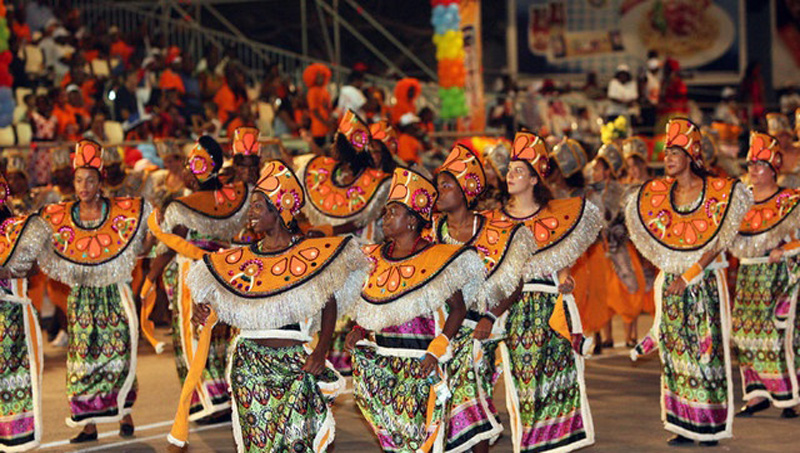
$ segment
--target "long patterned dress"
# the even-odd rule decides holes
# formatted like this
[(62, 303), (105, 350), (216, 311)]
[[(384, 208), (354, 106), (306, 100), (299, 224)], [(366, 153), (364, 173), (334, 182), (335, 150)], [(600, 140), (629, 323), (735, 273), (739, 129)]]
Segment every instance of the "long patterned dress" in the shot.
[[(0, 450), (8, 452), (26, 451), (36, 448), (39, 444), (42, 436), (41, 401), (42, 340), (36, 311), (27, 295), (27, 282), (25, 278), (0, 280)], [(0, 266), (19, 274), (29, 269), (47, 239), (47, 230), (36, 216), (8, 218), (0, 226)]]
[(71, 415), (66, 421), (69, 427), (80, 427), (88, 424), (118, 421), (130, 412), (138, 394), (135, 375), (139, 327), (130, 286), (132, 271), (147, 229), (144, 223), (151, 210), (150, 205), (139, 198), (104, 198), (101, 218), (93, 222), (80, 222), (79, 202), (69, 202), (50, 205), (43, 208), (41, 216), (50, 229), (51, 240), (39, 259), (40, 266), (49, 277), (72, 287), (67, 302), (68, 327), (67, 392)]
[(512, 431), (512, 441), (515, 452), (563, 452), (575, 450), (594, 443), (594, 429), (585, 387), (583, 357), (573, 346), (575, 337), (582, 338), (583, 332), (579, 313), (572, 295), (559, 295), (556, 274), (560, 269), (567, 268), (593, 243), (601, 227), (599, 209), (584, 199), (579, 197), (552, 201), (528, 218), (514, 218), (502, 209), (491, 214), (495, 221), (504, 221), (523, 224), (533, 232), (536, 248), (535, 254), (525, 270), (525, 283), (521, 299), (510, 307), (506, 323), (506, 341), (501, 347), (504, 370), (507, 403)]
[[(240, 330), (234, 345), (227, 378), (230, 382), (233, 398), (233, 432), (239, 452), (323, 452), (334, 439), (334, 424), (331, 406), (334, 398), (344, 387), (344, 379), (330, 365), (317, 377), (301, 370), (311, 350), (312, 334), (319, 328), (320, 315), (328, 300), (335, 298), (338, 310), (346, 311), (357, 298), (366, 275), (367, 263), (357, 245), (349, 238), (321, 238), (297, 240), (285, 250), (273, 253), (260, 252), (257, 245), (235, 248), (207, 255), (192, 265), (186, 282), (197, 303), (210, 303), (222, 321)], [(272, 338), (299, 340), (304, 344), (282, 348), (273, 348), (260, 344), (255, 340)], [(170, 439), (178, 445), (187, 439)]]
[(626, 223), (634, 243), (643, 256), (658, 266), (660, 270), (655, 282), (656, 314), (652, 329), (631, 352), (632, 359), (658, 348), (662, 363), (661, 396), (662, 420), (667, 431), (698, 441), (712, 441), (732, 437), (732, 384), (729, 342), (730, 329), (729, 302), (725, 271), (727, 263), (721, 254), (691, 281), (682, 295), (666, 295), (665, 290), (708, 251), (722, 251), (731, 244), (752, 202), (752, 196), (737, 180), (724, 178), (705, 178), (702, 192), (696, 201), (687, 207), (675, 207), (672, 201), (674, 180), (657, 179), (647, 182), (628, 202), (626, 209)]
[(496, 349), (504, 336), (504, 323), (502, 319), (494, 323), (492, 335), (484, 341), (473, 340), (473, 332), (483, 313), (511, 295), (521, 281), (524, 266), (530, 258), (533, 250), (533, 239), (528, 229), (510, 222), (497, 221), (491, 222), (483, 215), (477, 214), (472, 238), (465, 244), (450, 236), (446, 216), (434, 216), (430, 238), (433, 242), (475, 247), (482, 259), (486, 269), (487, 279), (474, 306), (470, 307), (466, 318), (453, 342), (454, 357), (447, 365), (448, 384), (452, 394), (447, 413), (447, 438), (445, 451), (451, 453), (464, 452), (483, 440), (495, 441), (503, 429), (498, 419), (492, 396), (495, 384), (499, 374), (495, 366)]
[[(177, 371), (182, 385), (185, 380), (197, 347), (197, 339), (191, 326), (191, 317), (193, 306), (193, 297), (186, 284), (186, 278), (192, 263), (201, 256), (203, 251), (215, 251), (227, 246), (233, 236), (243, 229), (249, 204), (249, 189), (243, 184), (237, 183), (233, 185), (223, 186), (219, 191), (202, 191), (178, 198), (168, 205), (164, 213), (164, 221), (156, 236), (169, 247), (177, 250), (174, 268), (165, 273), (163, 277), (168, 294), (172, 293), (171, 302), (173, 309), (173, 341)], [(216, 326), (201, 384), (193, 397), (189, 418), (193, 421), (231, 408), (229, 389), (225, 379), (231, 336), (230, 327), (221, 324)], [(186, 239), (171, 234), (172, 229), (180, 224), (189, 229)]]
[[(738, 358), (745, 400), (762, 397), (770, 400), (774, 406), (783, 408), (792, 407), (800, 403), (798, 391), (797, 364), (793, 341), (800, 270), (799, 243), (794, 241), (788, 244), (783, 243), (786, 237), (796, 237), (800, 226), (797, 207), (800, 200), (800, 192), (794, 189), (781, 189), (766, 200), (755, 204), (746, 216), (736, 239), (731, 247), (731, 252), (740, 259), (732, 317), (732, 339), (738, 350)], [(768, 263), (768, 255), (771, 250), (780, 245), (785, 250), (784, 259), (776, 263)]]
[[(460, 289), (468, 307), (472, 304), (483, 281), (484, 265), (472, 248), (455, 245), (431, 245), (405, 259), (390, 259), (381, 245), (366, 246), (365, 251), (373, 266), (353, 314), (358, 324), (374, 332), (374, 338), (362, 340), (353, 352), (353, 375), (354, 397), (362, 413), (375, 432), (383, 452), (443, 452), (445, 447), (447, 415), (451, 393), (448, 388), (453, 381), (447, 379), (448, 362), (459, 349), (469, 354), (471, 348), (460, 347), (455, 337), (431, 377), (420, 372), (420, 364), (431, 341), (441, 334), (447, 317), (446, 301)], [(470, 419), (466, 411), (463, 418), (456, 417), (455, 427), (460, 428), (458, 422)], [(453, 398), (464, 398), (457, 391)]]

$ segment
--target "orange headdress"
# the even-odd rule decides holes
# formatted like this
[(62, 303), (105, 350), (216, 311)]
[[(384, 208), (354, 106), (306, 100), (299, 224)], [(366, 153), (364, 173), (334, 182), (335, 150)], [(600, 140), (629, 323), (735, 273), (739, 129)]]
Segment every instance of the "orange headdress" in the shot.
[(280, 160), (268, 161), (261, 172), (259, 180), (255, 186), (254, 191), (263, 193), (278, 211), (287, 226), (304, 205), (305, 201), (303, 189), (298, 180), (290, 168)]
[(434, 205), (438, 196), (438, 193), (434, 185), (430, 181), (420, 174), (409, 169), (401, 168), (396, 168), (391, 182), (390, 193), (387, 204), (394, 202), (401, 203), (409, 209), (417, 214), (426, 222), (430, 222)]

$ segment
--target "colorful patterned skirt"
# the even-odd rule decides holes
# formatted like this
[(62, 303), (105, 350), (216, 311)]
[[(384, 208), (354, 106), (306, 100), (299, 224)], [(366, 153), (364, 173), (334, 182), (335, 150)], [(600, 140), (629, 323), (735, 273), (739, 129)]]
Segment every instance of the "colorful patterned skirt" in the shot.
[(434, 376), (423, 376), (420, 371), (421, 358), (425, 350), (409, 350), (406, 356), (381, 354), (374, 343), (361, 342), (352, 353), (354, 397), (362, 413), (374, 431), (384, 452), (392, 453), (441, 452), (444, 446), (444, 421), (449, 393), (440, 368)]
[(742, 259), (739, 266), (732, 318), (732, 339), (737, 348), (745, 400), (762, 397), (771, 400), (775, 407), (792, 407), (800, 403), (798, 384), (793, 341), (798, 285), (792, 275), (799, 271), (800, 257), (794, 256), (778, 263), (771, 264), (767, 262), (768, 258)]
[(698, 282), (690, 285), (681, 296), (667, 295), (663, 293), (679, 275), (660, 273), (655, 282), (656, 293), (656, 315), (652, 331), (636, 347), (634, 354), (644, 354), (657, 347), (662, 361), (661, 396), (662, 418), (666, 430), (697, 441), (712, 441), (732, 437), (733, 410), (732, 379), (729, 344), (730, 338), (729, 301), (724, 267), (713, 264), (710, 270), (708, 266)]
[[(230, 396), (226, 379), (228, 349), (231, 344), (231, 327), (218, 323), (214, 328), (205, 369), (204, 369), (201, 383), (192, 398), (189, 420), (194, 421), (231, 408)], [(166, 291), (174, 293), (171, 301), (173, 308), (172, 313), (173, 341), (177, 371), (182, 386), (184, 382), (197, 346), (197, 339), (191, 321), (192, 312), (194, 304), (188, 289), (183, 282), (192, 261), (180, 256), (176, 257), (177, 267), (174, 283), (165, 280), (165, 286), (172, 284), (173, 290)]]
[(501, 348), (505, 376), (506, 396), (512, 431), (512, 440), (515, 452), (565, 452), (575, 450), (594, 443), (594, 430), (585, 387), (583, 358), (574, 352), (571, 342), (550, 327), (549, 322), (559, 298), (557, 288), (552, 282), (538, 282), (526, 284), (521, 299), (510, 307), (506, 324), (506, 339)]
[(345, 380), (329, 366), (318, 377), (301, 370), (310, 352), (303, 344), (284, 348), (272, 348), (261, 345), (252, 340), (240, 338), (236, 341), (231, 361), (230, 380), (234, 399), (233, 422), (234, 436), (239, 452), (279, 452), (316, 453), (325, 452), (328, 446), (334, 439), (334, 420), (331, 408), (334, 397), (345, 387)]
[(453, 357), (446, 365), (448, 387), (451, 394), (446, 414), (447, 423), (446, 432), (445, 453), (456, 453), (466, 451), (482, 441), (487, 440), (493, 443), (499, 436), (503, 428), (497, 419), (497, 412), (492, 399), (494, 384), (498, 378), (494, 361), (499, 339), (492, 338), (482, 342), (472, 338), (476, 321), (467, 319), (450, 345), (453, 350)]
[(66, 420), (68, 427), (79, 427), (95, 423), (117, 422), (125, 415), (130, 414), (137, 395), (137, 387), (135, 375), (138, 339), (138, 323), (130, 285), (121, 283), (102, 287), (75, 286), (71, 291), (68, 300), (68, 332), (69, 338), (67, 360), (67, 395), (72, 416)]
[(41, 410), (41, 388), (42, 340), (36, 312), (26, 295), (24, 279), (0, 280), (4, 290), (0, 298), (0, 451), (9, 452), (25, 451), (35, 448), (39, 445), (42, 433)]

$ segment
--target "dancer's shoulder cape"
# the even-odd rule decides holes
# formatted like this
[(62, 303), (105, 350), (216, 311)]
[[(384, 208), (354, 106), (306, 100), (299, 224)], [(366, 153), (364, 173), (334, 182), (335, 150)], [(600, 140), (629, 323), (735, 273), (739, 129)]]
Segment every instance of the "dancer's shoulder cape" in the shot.
[(11, 217), (0, 223), (0, 266), (9, 270), (14, 274), (23, 274), (29, 270), (44, 249), (48, 240), (51, 236), (46, 225), (38, 215)]
[(408, 257), (396, 260), (388, 257), (385, 245), (368, 245), (363, 249), (372, 267), (362, 290), (360, 299), (357, 303), (353, 315), (359, 324), (368, 329), (377, 331), (387, 327), (404, 323), (416, 317), (431, 314), (444, 305), (453, 294), (461, 290), (466, 306), (472, 305), (485, 276), (485, 266), (473, 248), (459, 245), (432, 244)]
[(151, 211), (150, 205), (141, 198), (120, 198), (108, 198), (108, 209), (105, 217), (98, 226), (90, 228), (80, 226), (75, 207), (78, 202), (66, 202), (44, 206), (40, 213), (42, 220), (50, 228), (51, 244), (43, 250), (39, 263), (47, 275), (67, 285), (105, 286), (115, 283), (130, 281), (137, 254), (147, 230), (144, 222)]
[(335, 296), (339, 313), (347, 311), (352, 303), (357, 299), (366, 276), (367, 261), (351, 237), (305, 238), (283, 250), (269, 253), (258, 252), (256, 244), (208, 254), (193, 264), (188, 275), (187, 284), (195, 301), (210, 303), (223, 322), (244, 330), (260, 330), (277, 329), (286, 325), (301, 322), (307, 319), (317, 319), (329, 298)]
[(551, 200), (536, 213), (526, 218), (514, 218), (503, 210), (492, 211), (486, 214), (492, 221), (522, 223), (532, 232), (535, 246), (535, 255), (528, 263), (525, 270), (525, 279), (529, 280), (551, 274), (572, 265), (595, 240), (602, 226), (599, 209), (582, 197)]
[(182, 225), (201, 234), (227, 241), (236, 235), (244, 226), (249, 205), (249, 190), (247, 186), (239, 181), (214, 191), (199, 191), (186, 196), (175, 199), (166, 207), (162, 229), (165, 233), (171, 233), (175, 226)]
[(358, 223), (376, 218), (385, 204), (392, 175), (376, 169), (366, 168), (350, 185), (344, 186), (338, 185), (334, 180), (334, 173), (339, 164), (337, 160), (324, 156), (319, 156), (312, 159), (297, 171), (305, 190), (308, 201), (302, 210), (313, 225), (339, 225), (349, 222), (354, 222)]
[(782, 242), (787, 238), (797, 233), (800, 228), (800, 209), (796, 209), (800, 201), (800, 190), (796, 189), (783, 188), (764, 201), (754, 204), (746, 214), (739, 228), (739, 233), (730, 248), (732, 254), (739, 258), (763, 256)]
[(696, 262), (708, 250), (722, 250), (730, 246), (736, 235), (743, 219), (752, 204), (752, 196), (737, 179), (709, 177), (704, 180), (702, 200), (696, 209), (683, 213), (677, 210), (672, 199), (672, 191), (676, 181), (669, 179), (655, 179), (646, 183), (628, 199), (625, 216), (626, 225), (632, 240), (642, 255), (664, 271), (671, 273), (683, 273)]
[[(522, 278), (525, 265), (530, 261), (534, 248), (532, 235), (525, 225), (500, 218), (492, 218), (479, 213), (479, 228), (473, 238), (463, 245), (475, 248), (482, 259), (486, 270), (486, 283), (482, 286), (480, 295), (476, 298), (477, 310), (482, 311), (493, 306), (513, 293)], [(434, 215), (431, 230), (431, 240), (440, 244), (445, 243), (447, 225), (445, 216)]]

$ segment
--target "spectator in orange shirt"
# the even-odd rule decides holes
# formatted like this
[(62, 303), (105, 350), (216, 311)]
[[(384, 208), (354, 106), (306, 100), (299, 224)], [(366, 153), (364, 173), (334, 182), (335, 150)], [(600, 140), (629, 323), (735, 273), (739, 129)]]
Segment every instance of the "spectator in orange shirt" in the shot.
[(225, 82), (222, 87), (213, 98), (213, 102), (218, 106), (219, 119), (224, 125), (228, 122), (230, 115), (238, 111), (241, 106), (247, 99), (247, 95), (245, 85), (245, 77), (243, 71), (234, 64), (228, 64), (225, 71), (226, 73)]
[(68, 86), (66, 91), (67, 95), (67, 103), (66, 108), (76, 119), (78, 124), (82, 130), (85, 130), (89, 125), (91, 121), (91, 115), (88, 109), (86, 108), (84, 99), (81, 91), (79, 87), (75, 85)]
[(25, 20), (25, 12), (23, 8), (18, 8), (12, 16), (11, 15), (12, 21), (11, 28), (14, 34), (18, 40), (23, 40), (30, 43), (32, 37), (31, 30), (29, 26)]
[(176, 90), (181, 96), (185, 94), (185, 87), (183, 81), (180, 76), (179, 73), (181, 65), (181, 57), (175, 57), (170, 64), (169, 67), (162, 72), (159, 83), (159, 87), (163, 90)]
[(110, 51), (110, 58), (120, 58), (126, 67), (130, 58), (135, 49), (124, 41), (119, 33), (118, 27), (112, 26), (109, 30), (111, 40)]
[(398, 126), (398, 157), (409, 165), (414, 164), (421, 164), (421, 154), (424, 149), (422, 141), (418, 138), (423, 134), (419, 125), (420, 119), (413, 113), (410, 112), (403, 115), (400, 119)]
[(329, 133), (332, 129), (332, 121), (331, 116), (332, 108), (330, 95), (326, 88), (331, 76), (331, 70), (322, 64), (316, 63), (306, 68), (303, 74), (304, 83), (308, 86), (307, 96), (306, 96), (311, 122), (310, 132), (315, 143), (320, 147), (324, 147)]

